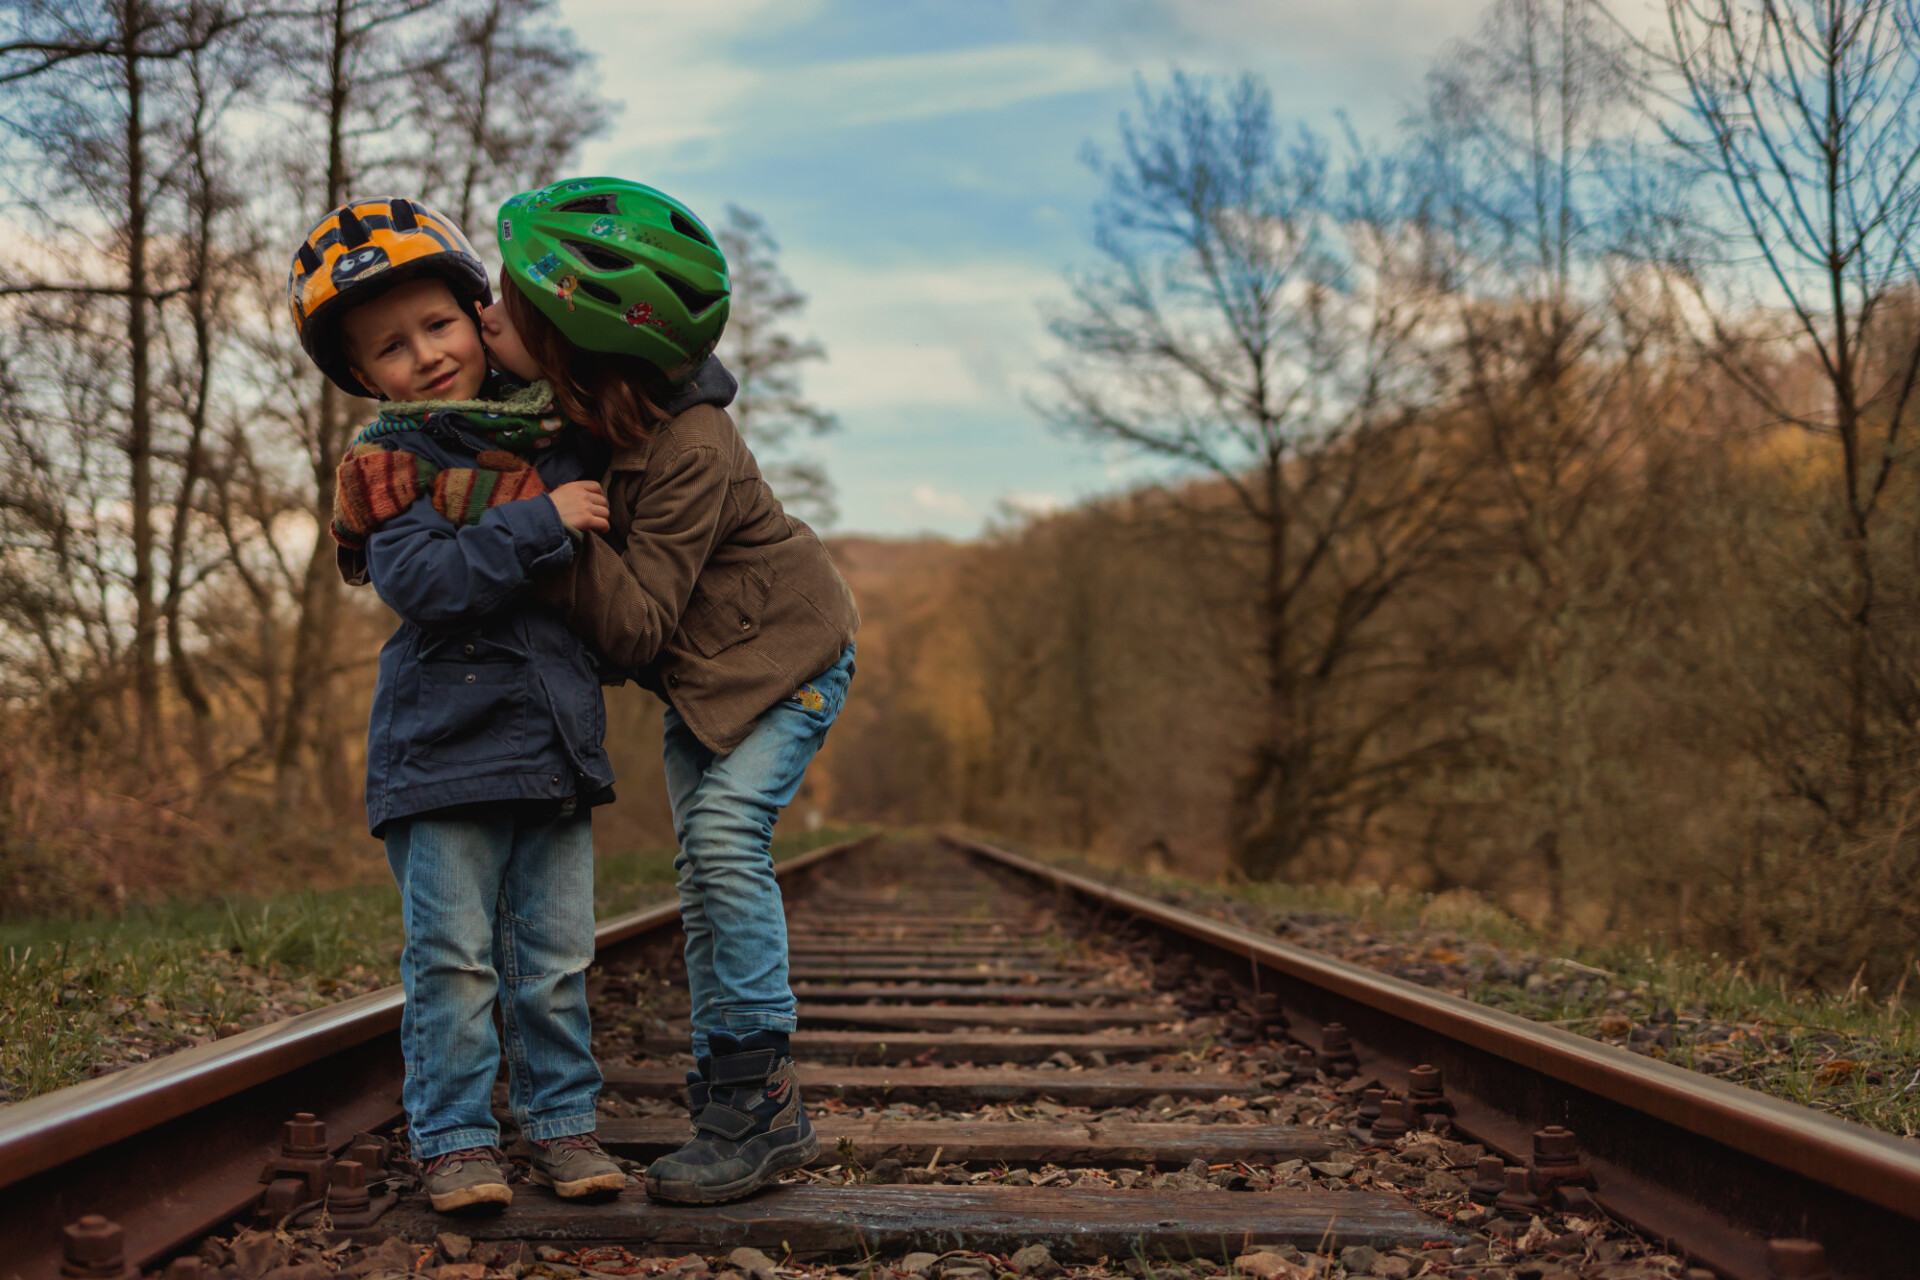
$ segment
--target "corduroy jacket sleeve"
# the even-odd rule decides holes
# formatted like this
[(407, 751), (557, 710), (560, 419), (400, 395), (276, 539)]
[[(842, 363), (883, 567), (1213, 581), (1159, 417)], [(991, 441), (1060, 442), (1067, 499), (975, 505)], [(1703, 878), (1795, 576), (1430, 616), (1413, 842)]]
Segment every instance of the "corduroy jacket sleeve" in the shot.
[(477, 524), (456, 527), (437, 511), (425, 495), (370, 535), (366, 549), (371, 580), (378, 594), (399, 616), (425, 629), (465, 626), (498, 611), (535, 577), (561, 569), (573, 559), (574, 544), (549, 497), (543, 496), (489, 508)]
[(609, 500), (633, 514), (626, 535), (623, 572), (594, 573), (594, 585), (603, 595), (573, 625), (597, 644), (606, 658), (617, 666), (635, 671), (652, 663), (675, 634), (696, 584), (726, 532), (725, 523), (730, 474), (723, 451), (704, 440), (653, 451), (645, 471), (613, 471), (609, 485)]

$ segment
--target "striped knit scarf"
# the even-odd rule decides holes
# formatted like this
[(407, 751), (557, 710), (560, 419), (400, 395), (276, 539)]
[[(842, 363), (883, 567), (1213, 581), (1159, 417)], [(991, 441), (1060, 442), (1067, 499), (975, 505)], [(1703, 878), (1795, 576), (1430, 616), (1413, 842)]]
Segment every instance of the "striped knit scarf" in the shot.
[(526, 459), (506, 450), (485, 450), (476, 456), (477, 467), (440, 469), (423, 456), (370, 443), (357, 443), (350, 448), (338, 471), (331, 534), (341, 547), (360, 552), (373, 531), (411, 506), (423, 494), (430, 495), (433, 507), (456, 526), (478, 524), (486, 510), (501, 503), (534, 497), (547, 491), (542, 479)]

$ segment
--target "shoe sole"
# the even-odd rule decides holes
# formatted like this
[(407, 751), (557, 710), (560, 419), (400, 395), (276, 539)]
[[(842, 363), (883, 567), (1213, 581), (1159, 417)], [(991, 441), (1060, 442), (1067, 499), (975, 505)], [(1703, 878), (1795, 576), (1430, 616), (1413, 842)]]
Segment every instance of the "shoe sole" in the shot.
[(472, 1185), (443, 1193), (430, 1193), (430, 1201), (433, 1209), (438, 1212), (450, 1212), (482, 1205), (497, 1205), (505, 1208), (513, 1199), (511, 1188), (504, 1183)]
[(672, 1203), (697, 1204), (720, 1203), (744, 1198), (765, 1186), (778, 1174), (804, 1166), (819, 1154), (818, 1136), (810, 1127), (803, 1141), (772, 1150), (758, 1169), (732, 1182), (715, 1186), (702, 1186), (680, 1181), (670, 1181), (647, 1176), (644, 1187), (649, 1198)]
[(578, 1198), (602, 1192), (619, 1192), (626, 1187), (626, 1174), (617, 1171), (564, 1182), (557, 1181), (544, 1172), (536, 1168), (530, 1172), (530, 1181), (553, 1189), (559, 1197), (567, 1199)]

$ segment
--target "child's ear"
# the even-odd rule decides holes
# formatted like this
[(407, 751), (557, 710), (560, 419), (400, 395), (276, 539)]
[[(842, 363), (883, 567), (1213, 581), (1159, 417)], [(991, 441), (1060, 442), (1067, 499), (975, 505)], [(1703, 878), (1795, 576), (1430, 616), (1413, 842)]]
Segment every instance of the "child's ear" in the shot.
[(351, 375), (363, 388), (367, 389), (370, 398), (380, 401), (385, 401), (388, 397), (379, 390), (377, 384), (361, 369), (356, 365), (350, 364), (348, 370)]

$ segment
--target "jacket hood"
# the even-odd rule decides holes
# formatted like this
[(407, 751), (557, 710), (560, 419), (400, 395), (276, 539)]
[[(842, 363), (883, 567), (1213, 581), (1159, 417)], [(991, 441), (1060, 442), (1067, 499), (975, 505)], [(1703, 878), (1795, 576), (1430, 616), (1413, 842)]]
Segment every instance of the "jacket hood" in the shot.
[(724, 366), (718, 356), (709, 356), (694, 374), (674, 390), (660, 407), (670, 419), (698, 405), (709, 405), (724, 409), (734, 400), (738, 390), (737, 380)]

